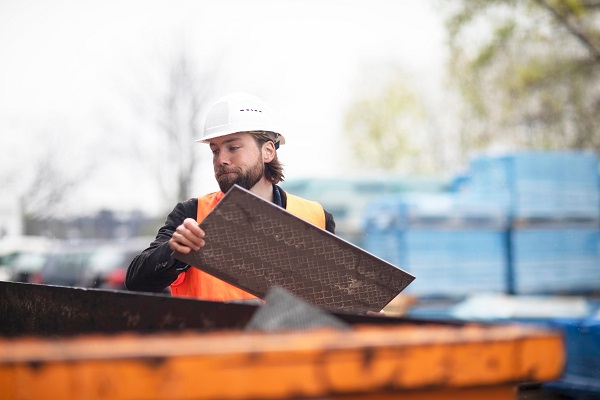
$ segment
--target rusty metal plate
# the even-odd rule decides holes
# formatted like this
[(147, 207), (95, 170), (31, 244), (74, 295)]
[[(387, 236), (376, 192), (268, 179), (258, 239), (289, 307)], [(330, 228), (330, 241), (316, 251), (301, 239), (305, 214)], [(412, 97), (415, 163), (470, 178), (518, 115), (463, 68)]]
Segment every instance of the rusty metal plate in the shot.
[[(53, 335), (66, 336), (90, 333), (107, 334), (126, 332), (146, 333), (191, 330), (202, 332), (208, 332), (224, 330), (239, 330), (247, 328), (260, 309), (265, 306), (248, 303), (237, 303), (215, 302), (179, 297), (171, 297), (167, 295), (109, 290), (76, 288), (0, 281), (0, 337), (25, 335), (48, 336)], [(359, 324), (394, 325), (462, 325), (462, 321), (448, 320), (444, 321), (418, 318), (372, 316), (333, 311), (329, 314), (346, 324), (353, 325)], [(272, 312), (274, 307), (277, 313), (283, 312), (282, 306), (293, 315), (296, 311), (290, 309), (289, 302), (282, 302), (278, 297), (267, 311)], [(295, 318), (303, 319), (302, 326), (306, 328), (322, 321), (313, 321), (313, 316), (284, 316), (287, 320)], [(267, 293), (267, 302), (271, 299)]]
[(234, 186), (204, 220), (200, 225), (206, 233), (206, 244), (201, 250), (187, 255), (176, 253), (174, 257), (261, 298), (265, 296), (270, 287), (280, 286), (310, 303), (327, 309), (354, 312), (379, 311), (416, 278), (411, 274), (304, 220), (238, 186)]
[(0, 336), (35, 335), (74, 335), (88, 333), (115, 333), (128, 331), (141, 332), (160, 332), (192, 330), (207, 332), (219, 330), (243, 329), (257, 310), (257, 305), (211, 302), (166, 295), (109, 290), (78, 288), (0, 281)]

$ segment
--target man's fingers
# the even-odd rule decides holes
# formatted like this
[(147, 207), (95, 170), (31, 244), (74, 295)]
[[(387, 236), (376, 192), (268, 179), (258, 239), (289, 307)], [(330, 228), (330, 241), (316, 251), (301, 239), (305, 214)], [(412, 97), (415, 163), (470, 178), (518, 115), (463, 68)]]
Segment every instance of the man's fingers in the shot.
[(203, 239), (196, 236), (189, 232), (185, 230), (181, 232), (175, 232), (172, 237), (172, 240), (176, 242), (177, 244), (188, 247), (194, 250), (199, 250), (205, 243)]
[(174, 239), (181, 244), (189, 246), (197, 250), (204, 245), (204, 232), (196, 225), (193, 229), (189, 229), (183, 224), (178, 227), (172, 237)]
[(197, 250), (204, 246), (204, 231), (199, 226), (197, 222), (190, 218), (186, 218), (182, 224), (177, 227), (175, 232), (174, 232), (170, 241), (170, 247), (174, 250), (185, 254), (189, 253), (190, 249), (198, 251)]
[(190, 218), (188, 218), (184, 220), (183, 224), (182, 224), (184, 228), (188, 230), (196, 236), (202, 238), (204, 237), (204, 231), (203, 231), (195, 220)]
[(179, 243), (174, 239), (173, 238), (169, 240), (169, 244), (172, 250), (176, 251), (183, 254), (187, 254), (193, 250), (190, 247), (184, 246)]
[(203, 247), (205, 243), (203, 239), (197, 239), (200, 241), (197, 243), (191, 241), (184, 236), (183, 236), (175, 232), (172, 237), (169, 241), (170, 247), (174, 250), (187, 254), (191, 250), (198, 250)]
[(385, 312), (383, 310), (378, 312), (374, 311), (368, 311), (367, 310), (366, 315), (373, 316), (387, 316)]

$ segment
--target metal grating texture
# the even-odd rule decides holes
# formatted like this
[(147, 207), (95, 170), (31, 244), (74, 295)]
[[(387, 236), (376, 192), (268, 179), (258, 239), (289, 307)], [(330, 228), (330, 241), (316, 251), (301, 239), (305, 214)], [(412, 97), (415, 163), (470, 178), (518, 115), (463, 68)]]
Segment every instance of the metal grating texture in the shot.
[(391, 264), (326, 231), (295, 216), (283, 209), (235, 185), (200, 224), (206, 235), (206, 244), (201, 250), (187, 255), (176, 253), (175, 257), (212, 275), (263, 299), (271, 287), (280, 286), (310, 303), (326, 309), (360, 313), (380, 310), (414, 280), (414, 276)]
[(265, 298), (266, 303), (259, 308), (244, 329), (250, 331), (276, 332), (291, 331), (302, 331), (326, 328), (340, 330), (344, 330), (349, 329), (350, 325), (324, 310), (320, 308), (308, 303), (281, 287), (275, 286), (269, 290)]

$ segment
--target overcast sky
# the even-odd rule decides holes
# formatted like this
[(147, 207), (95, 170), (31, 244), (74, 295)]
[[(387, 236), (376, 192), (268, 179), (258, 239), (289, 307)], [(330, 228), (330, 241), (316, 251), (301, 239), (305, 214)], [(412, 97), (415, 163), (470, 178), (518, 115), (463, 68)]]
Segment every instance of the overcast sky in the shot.
[[(432, 1), (363, 0), (305, 0), (301, 1), (261, 0), (162, 1), (158, 0), (101, 1), (53, 0), (5, 0), (0, 3), (0, 167), (5, 175), (10, 170), (14, 191), (20, 190), (19, 182), (25, 181), (31, 161), (49, 149), (58, 153), (73, 168), (83, 165), (91, 151), (107, 152), (102, 173), (94, 172), (73, 199), (82, 212), (103, 207), (156, 209), (155, 193), (144, 169), (116, 160), (131, 143), (120, 143), (120, 135), (130, 122), (123, 107), (125, 88), (146, 72), (159, 55), (180, 47), (191, 52), (200, 64), (222, 59), (217, 97), (230, 91), (250, 91), (262, 97), (280, 112), (286, 131), (287, 144), (279, 150), (288, 178), (324, 175), (343, 175), (352, 167), (340, 149), (344, 139), (341, 124), (344, 109), (369, 78), (391, 65), (403, 67), (418, 88), (433, 97), (439, 86), (444, 59), (444, 33), (440, 15), (436, 14)], [(206, 164), (207, 179), (197, 185), (200, 190), (212, 190), (212, 169)]]

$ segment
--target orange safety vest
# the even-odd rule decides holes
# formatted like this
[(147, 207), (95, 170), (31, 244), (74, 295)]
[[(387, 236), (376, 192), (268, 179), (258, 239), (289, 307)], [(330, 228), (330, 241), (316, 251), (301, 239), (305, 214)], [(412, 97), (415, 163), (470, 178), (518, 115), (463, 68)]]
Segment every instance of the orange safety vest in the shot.
[[(191, 267), (186, 271), (181, 273), (178, 277), (171, 285), (171, 295), (178, 296), (190, 297), (213, 301), (224, 301), (248, 299), (256, 298), (256, 296), (246, 292), (197, 268)], [(322, 206), (317, 202), (306, 200), (297, 196), (287, 194), (287, 211), (325, 230), (325, 214)], [(197, 221), (200, 223), (224, 196), (224, 192), (215, 192), (198, 198), (198, 202)]]

